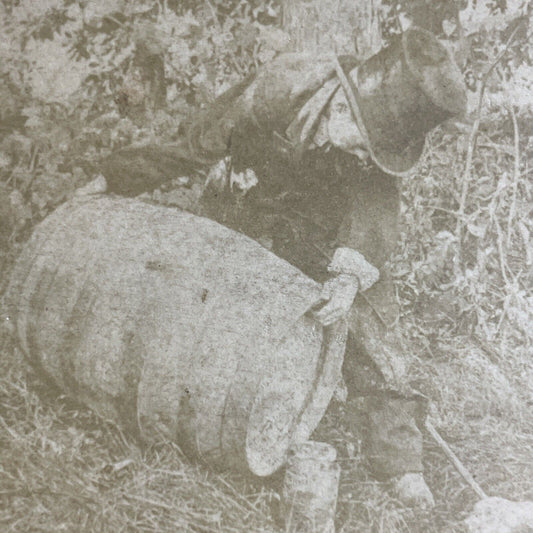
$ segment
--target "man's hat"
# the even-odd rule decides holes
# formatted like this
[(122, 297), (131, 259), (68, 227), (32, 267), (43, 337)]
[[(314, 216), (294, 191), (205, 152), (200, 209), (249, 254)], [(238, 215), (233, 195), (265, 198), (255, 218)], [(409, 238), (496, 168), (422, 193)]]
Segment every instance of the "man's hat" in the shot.
[(367, 147), (375, 164), (388, 173), (401, 176), (411, 169), (421, 156), (424, 146), (426, 133), (448, 118), (466, 113), (466, 87), (461, 72), (447, 49), (431, 32), (418, 28), (410, 28), (399, 37), (398, 41), (385, 48), (351, 71), (343, 80), (348, 82), (351, 95), (347, 95), (359, 127), (366, 138)]

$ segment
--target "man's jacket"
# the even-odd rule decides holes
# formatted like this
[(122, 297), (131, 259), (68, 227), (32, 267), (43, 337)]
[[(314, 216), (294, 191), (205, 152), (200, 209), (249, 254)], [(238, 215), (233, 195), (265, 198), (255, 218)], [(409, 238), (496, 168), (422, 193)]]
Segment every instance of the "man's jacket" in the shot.
[[(341, 136), (340, 144), (353, 144), (354, 151), (359, 143), (358, 129), (352, 118), (335, 73), (335, 63), (332, 57), (318, 58), (299, 53), (281, 55), (258, 71), (224, 93), (205, 109), (195, 112), (183, 125), (183, 135), (177, 143), (170, 145), (155, 145), (127, 148), (113, 153), (103, 163), (103, 172), (108, 182), (109, 189), (124, 195), (135, 195), (147, 190), (151, 190), (173, 177), (188, 174), (197, 169), (204, 170), (231, 154), (233, 169), (238, 172), (247, 168), (256, 169), (267, 149), (272, 147), (282, 155), (297, 158), (316, 141), (321, 145), (329, 141), (325, 116), (329, 104), (337, 97), (338, 103), (334, 120), (344, 123), (330, 128), (332, 137)], [(345, 57), (341, 59), (348, 68), (355, 66), (355, 58)]]

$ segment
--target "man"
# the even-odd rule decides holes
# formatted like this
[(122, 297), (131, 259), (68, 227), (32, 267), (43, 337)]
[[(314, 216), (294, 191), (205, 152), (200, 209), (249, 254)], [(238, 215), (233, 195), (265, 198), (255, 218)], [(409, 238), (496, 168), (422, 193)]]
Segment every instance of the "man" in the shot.
[(210, 176), (227, 175), (228, 186), (223, 190), (207, 187), (198, 211), (252, 237), (323, 284), (322, 302), (315, 310), (315, 316), (325, 327), (346, 316), (350, 332), (343, 371), (350, 395), (364, 397), (365, 447), (371, 468), (379, 478), (389, 479), (396, 494), (407, 504), (433, 505), (433, 497), (422, 476), (422, 437), (415, 420), (421, 412), (419, 400), (407, 390), (402, 372), (402, 340), (395, 326), (397, 311), (391, 285), (384, 267), (397, 241), (399, 210), (398, 178), (410, 171), (421, 155), (426, 134), (441, 121), (465, 111), (466, 99), (462, 76), (447, 50), (428, 32), (414, 28), (404, 33), (396, 42), (357, 67), (352, 58), (319, 58), (298, 54), (283, 54), (252, 76), (220, 97), (210, 107), (194, 115), (177, 145), (126, 149), (113, 154), (102, 165), (109, 190), (130, 196), (154, 188), (166, 180), (199, 169), (211, 169)]

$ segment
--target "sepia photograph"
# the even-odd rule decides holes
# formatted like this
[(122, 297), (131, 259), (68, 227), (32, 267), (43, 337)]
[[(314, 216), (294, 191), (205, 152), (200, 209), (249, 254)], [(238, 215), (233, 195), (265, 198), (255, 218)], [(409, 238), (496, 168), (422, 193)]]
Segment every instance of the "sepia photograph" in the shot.
[(519, 0), (0, 0), (0, 531), (16, 533), (533, 533), (533, 2)]

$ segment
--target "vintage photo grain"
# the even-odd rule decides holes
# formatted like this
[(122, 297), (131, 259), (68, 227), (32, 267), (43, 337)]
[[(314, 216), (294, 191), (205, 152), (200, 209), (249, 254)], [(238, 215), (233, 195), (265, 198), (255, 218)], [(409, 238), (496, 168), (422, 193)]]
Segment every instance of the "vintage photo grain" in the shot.
[(0, 528), (5, 532), (533, 533), (533, 217), (533, 65), (532, 4), (521, 0), (0, 0)]

